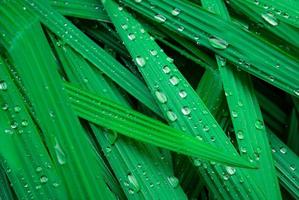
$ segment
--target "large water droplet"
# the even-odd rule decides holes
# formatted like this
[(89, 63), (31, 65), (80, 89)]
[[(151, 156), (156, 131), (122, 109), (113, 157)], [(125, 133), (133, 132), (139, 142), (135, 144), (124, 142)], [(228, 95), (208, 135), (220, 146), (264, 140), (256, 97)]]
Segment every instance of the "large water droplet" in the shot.
[(155, 90), (155, 95), (156, 97), (160, 103), (166, 103), (167, 102), (167, 98), (165, 94), (162, 92), (158, 90), (156, 92)]
[(60, 165), (64, 165), (66, 162), (66, 156), (64, 152), (57, 139), (55, 139), (55, 144), (54, 148), (56, 156), (56, 158), (58, 162)]
[(177, 120), (177, 116), (173, 111), (169, 110), (170, 111), (166, 111), (168, 112), (166, 113), (169, 120), (173, 122)]
[(176, 177), (172, 176), (170, 176), (166, 179), (168, 179), (168, 181), (173, 188), (177, 187), (179, 185), (179, 181)]
[(175, 16), (179, 15), (181, 11), (179, 10), (181, 9), (175, 8), (171, 11), (171, 13), (174, 17)]
[(211, 46), (217, 49), (226, 49), (229, 45), (226, 41), (220, 38), (214, 36), (210, 36), (212, 37), (208, 37), (210, 38), (208, 39), (210, 44), (211, 44)]
[(141, 67), (145, 66), (146, 62), (144, 58), (140, 56), (137, 56), (136, 59), (137, 66), (138, 65)]
[(277, 26), (279, 22), (277, 18), (272, 14), (268, 13), (265, 13), (261, 15), (264, 20), (269, 24), (272, 26)]
[(185, 115), (189, 115), (191, 112), (190, 108), (186, 106), (184, 106), (181, 110), (181, 112)]
[(128, 174), (128, 177), (129, 183), (132, 188), (134, 192), (136, 192), (140, 191), (140, 186), (136, 178), (133, 174), (129, 173), (131, 174)]
[(180, 81), (178, 77), (176, 76), (172, 76), (172, 78), (171, 76), (169, 80), (171, 84), (175, 86), (179, 84)]
[(166, 21), (166, 17), (160, 14), (156, 14), (154, 17), (156, 20), (162, 23)]
[(7, 90), (7, 83), (5, 81), (1, 80), (0, 83), (0, 90), (4, 91)]

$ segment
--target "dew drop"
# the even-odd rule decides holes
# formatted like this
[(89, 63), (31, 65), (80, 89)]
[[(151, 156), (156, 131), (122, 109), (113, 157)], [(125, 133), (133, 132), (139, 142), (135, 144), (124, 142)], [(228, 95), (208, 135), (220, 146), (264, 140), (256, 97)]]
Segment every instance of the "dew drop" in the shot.
[(1, 109), (5, 111), (8, 110), (9, 106), (9, 105), (5, 103), (6, 104), (3, 104), (1, 108), (3, 108)]
[(5, 81), (1, 80), (0, 83), (0, 90), (5, 91), (7, 90), (7, 83)]
[(171, 12), (172, 15), (174, 16), (178, 16), (180, 13), (181, 12), (180, 9), (176, 8), (174, 8)]
[(146, 62), (144, 58), (140, 56), (137, 56), (136, 58), (136, 62), (138, 66), (142, 67), (145, 66)]
[(41, 168), (40, 166), (36, 168), (36, 172), (41, 172), (42, 170), (42, 166)]
[(170, 69), (166, 64), (162, 69), (165, 74), (169, 74), (171, 70)]
[(184, 106), (181, 110), (181, 111), (183, 114), (184, 115), (189, 115), (191, 112), (190, 108), (186, 106)]
[(40, 178), (40, 182), (43, 183), (47, 183), (48, 179), (48, 177), (46, 176), (41, 176)]
[(160, 14), (156, 14), (154, 17), (156, 20), (162, 23), (166, 21), (166, 17)]
[(136, 3), (141, 3), (143, 1), (141, 0), (135, 0)]
[(57, 139), (55, 139), (55, 144), (54, 148), (56, 156), (56, 158), (58, 162), (60, 165), (64, 165), (66, 162), (66, 156), (64, 152)]
[(233, 118), (237, 118), (238, 117), (238, 113), (236, 111), (232, 111), (231, 114)]
[(296, 89), (293, 91), (296, 96), (299, 96), (299, 89)]
[(180, 26), (176, 29), (181, 32), (184, 31), (184, 27), (182, 26)]
[(28, 126), (28, 121), (27, 120), (23, 120), (21, 123), (21, 125), (25, 127)]
[(153, 56), (155, 56), (159, 53), (155, 50), (150, 50), (150, 54)]
[(172, 176), (168, 176), (170, 177), (167, 177), (167, 179), (170, 184), (173, 188), (175, 188), (179, 185), (179, 181), (176, 177)]
[(262, 121), (260, 120), (256, 120), (255, 125), (256, 129), (262, 130), (264, 127), (264, 125)]
[(123, 30), (127, 30), (128, 29), (128, 25), (126, 24), (122, 24), (121, 27)]
[(220, 38), (214, 36), (210, 36), (212, 37), (208, 37), (210, 38), (208, 39), (210, 44), (211, 44), (211, 46), (217, 49), (226, 49), (229, 45), (226, 41)]
[(243, 140), (244, 138), (244, 136), (243, 131), (239, 130), (241, 131), (237, 131), (237, 137), (239, 140)]
[(129, 40), (132, 40), (130, 41), (135, 40), (136, 37), (134, 33), (129, 33), (128, 36)]
[(290, 167), (291, 170), (294, 171), (296, 170), (296, 166), (293, 164), (291, 164)]
[(179, 84), (180, 81), (177, 76), (172, 76), (172, 78), (171, 76), (169, 80), (171, 84), (175, 86)]
[(140, 186), (136, 178), (133, 174), (129, 173), (131, 174), (128, 174), (128, 177), (129, 183), (132, 188), (134, 192), (136, 192), (140, 191)]
[(167, 102), (167, 98), (165, 94), (162, 92), (158, 90), (156, 92), (155, 90), (155, 95), (156, 97), (160, 103), (166, 103)]
[(209, 130), (209, 126), (205, 125), (204, 125), (202, 129), (204, 132), (208, 132)]
[(266, 21), (266, 22), (272, 26), (277, 26), (279, 22), (277, 18), (273, 15), (269, 13), (265, 13), (260, 16)]
[(169, 120), (173, 122), (177, 120), (177, 116), (173, 111), (169, 110), (170, 111), (166, 111), (168, 112), (166, 113)]
[(181, 90), (179, 93), (179, 95), (181, 98), (185, 98), (187, 96), (187, 92), (185, 90)]
[(230, 175), (234, 175), (236, 171), (236, 169), (232, 167), (226, 166), (228, 167), (225, 167), (228, 174)]
[(16, 129), (18, 127), (18, 123), (15, 121), (13, 121), (10, 126), (12, 129)]
[(285, 147), (280, 147), (280, 151), (282, 154), (286, 154), (287, 150)]

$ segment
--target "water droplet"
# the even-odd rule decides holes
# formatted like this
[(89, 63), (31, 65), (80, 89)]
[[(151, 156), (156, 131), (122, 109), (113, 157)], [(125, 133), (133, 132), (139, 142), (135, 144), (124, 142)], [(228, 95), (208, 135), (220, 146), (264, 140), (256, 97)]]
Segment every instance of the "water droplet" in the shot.
[(160, 14), (156, 14), (154, 17), (156, 20), (162, 23), (166, 21), (166, 17)]
[(121, 27), (123, 30), (127, 30), (128, 29), (128, 25), (126, 24), (122, 24)]
[(57, 188), (59, 185), (60, 184), (55, 182), (51, 185), (53, 185), (53, 187)]
[(167, 179), (170, 184), (173, 188), (175, 188), (179, 185), (179, 181), (176, 177), (172, 176), (168, 176), (170, 177), (167, 177)]
[(226, 65), (226, 58), (219, 56), (218, 57), (217, 61), (220, 66), (222, 67)]
[(41, 172), (42, 170), (42, 166), (41, 168), (40, 166), (36, 168), (36, 172)]
[(287, 149), (284, 147), (280, 147), (280, 151), (283, 155), (284, 154), (287, 152)]
[(232, 167), (227, 166), (225, 167), (228, 174), (230, 175), (234, 175), (236, 171), (236, 169)]
[(7, 83), (5, 81), (1, 80), (0, 83), (0, 90), (5, 91), (7, 90)]
[(181, 90), (179, 93), (179, 95), (181, 98), (185, 98), (187, 95), (186, 91), (185, 90)]
[(47, 176), (41, 176), (40, 178), (40, 182), (43, 183), (47, 183), (48, 179)]
[(8, 110), (9, 106), (9, 105), (5, 103), (6, 104), (3, 104), (1, 108), (3, 108), (1, 109), (5, 111)]
[(134, 192), (136, 192), (140, 191), (140, 186), (136, 178), (133, 174), (129, 173), (131, 174), (128, 174), (128, 177), (129, 183), (132, 188)]
[(134, 33), (129, 33), (128, 36), (129, 40), (132, 40), (130, 41), (135, 40), (136, 37)]
[(156, 92), (155, 90), (155, 95), (156, 97), (160, 103), (166, 103), (167, 102), (167, 98), (165, 94), (162, 92), (158, 90)]
[(237, 118), (238, 117), (238, 113), (236, 111), (232, 111), (231, 113), (233, 118)]
[(168, 112), (166, 113), (169, 120), (173, 122), (177, 120), (177, 116), (173, 111), (169, 110), (170, 111), (166, 111)]
[(107, 131), (107, 136), (108, 140), (111, 145), (115, 144), (115, 142), (116, 142), (118, 138), (118, 134), (116, 132), (112, 131)]
[(239, 130), (241, 131), (237, 131), (237, 138), (241, 140), (245, 139), (244, 138), (244, 136), (243, 131)]
[(190, 108), (186, 106), (184, 106), (181, 110), (181, 112), (185, 115), (189, 115), (191, 112)]
[(28, 121), (27, 120), (23, 120), (21, 123), (21, 125), (25, 127), (28, 126)]
[(291, 170), (294, 171), (296, 170), (296, 166), (293, 164), (291, 164), (290, 167)]
[(140, 56), (137, 56), (136, 58), (136, 62), (138, 66), (142, 67), (145, 66), (146, 62), (144, 58)]
[(184, 31), (184, 27), (182, 26), (180, 26), (176, 29), (181, 32)]
[(198, 159), (194, 159), (193, 163), (194, 165), (194, 166), (198, 167), (202, 165), (201, 161)]
[(212, 37), (208, 37), (210, 38), (208, 39), (210, 44), (211, 44), (211, 46), (217, 49), (226, 49), (229, 45), (226, 41), (220, 38), (214, 36), (210, 36)]
[(169, 74), (171, 70), (170, 69), (167, 65), (165, 65), (162, 70), (164, 70), (162, 71), (166, 74)]
[(299, 89), (295, 89), (297, 90), (294, 90), (294, 94), (297, 96), (299, 96)]
[(16, 129), (18, 127), (18, 123), (15, 121), (13, 121), (10, 126), (12, 129)]
[(159, 53), (155, 50), (150, 50), (150, 54), (153, 56), (155, 56)]
[(180, 9), (176, 8), (174, 8), (171, 12), (172, 15), (174, 16), (178, 16), (180, 13), (181, 12)]
[(225, 181), (229, 179), (229, 175), (228, 174), (224, 174), (226, 175), (223, 175), (223, 178)]
[(273, 26), (277, 26), (279, 22), (277, 18), (272, 14), (268, 13), (265, 13), (261, 15), (264, 20), (268, 23)]
[(141, 0), (135, 0), (136, 3), (141, 3), (143, 1)]
[(17, 106), (14, 107), (14, 110), (16, 113), (20, 112), (21, 108), (21, 107), (17, 105)]
[(209, 130), (209, 126), (205, 125), (203, 127), (203, 131), (206, 132), (210, 131)]
[(172, 78), (171, 76), (169, 80), (171, 84), (175, 86), (179, 84), (180, 81), (177, 76), (172, 76)]
[(55, 139), (55, 144), (54, 148), (56, 156), (56, 158), (58, 162), (60, 165), (64, 165), (66, 162), (66, 156), (64, 152), (57, 139)]
[(264, 127), (264, 125), (262, 121), (260, 120), (256, 120), (255, 125), (256, 129), (262, 130)]

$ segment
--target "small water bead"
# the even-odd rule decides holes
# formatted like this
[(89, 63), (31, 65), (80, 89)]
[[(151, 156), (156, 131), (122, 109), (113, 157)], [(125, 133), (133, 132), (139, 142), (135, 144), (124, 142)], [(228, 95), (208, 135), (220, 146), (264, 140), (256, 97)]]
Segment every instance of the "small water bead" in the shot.
[(204, 132), (208, 132), (210, 130), (209, 126), (205, 125), (204, 125), (202, 129)]
[(165, 74), (169, 74), (171, 70), (170, 69), (166, 64), (162, 69)]
[(177, 120), (177, 116), (173, 111), (169, 110), (169, 112), (168, 110), (166, 114), (168, 119), (173, 122)]
[(159, 102), (162, 103), (166, 103), (167, 102), (167, 98), (165, 94), (159, 90), (157, 90), (156, 92), (155, 90), (155, 95)]
[(256, 129), (262, 130), (264, 127), (264, 125), (262, 121), (260, 120), (256, 120), (255, 125)]
[(17, 105), (17, 106), (14, 107), (14, 111), (17, 113), (19, 113), (21, 111), (21, 107)]
[(175, 86), (179, 84), (180, 81), (178, 77), (176, 76), (171, 76), (169, 80), (171, 84)]
[(177, 8), (174, 8), (171, 12), (172, 15), (174, 16), (178, 16), (180, 14), (181, 10)]
[(129, 175), (127, 176), (129, 181), (129, 184), (132, 188), (134, 192), (136, 192), (140, 191), (140, 186), (136, 178), (133, 174), (129, 173), (131, 174), (127, 174)]
[(229, 178), (229, 175), (228, 174), (224, 174), (226, 175), (223, 175), (223, 178), (226, 182)]
[(43, 183), (47, 183), (48, 179), (48, 177), (46, 176), (41, 176), (40, 178), (40, 182)]
[(140, 56), (137, 56), (135, 60), (136, 60), (137, 65), (141, 67), (145, 66), (146, 62), (144, 58)]
[(42, 166), (41, 168), (40, 166), (36, 168), (36, 172), (41, 172), (42, 170)]
[(201, 161), (198, 159), (194, 159), (193, 163), (195, 167), (198, 167), (202, 165)]
[(134, 41), (136, 37), (134, 33), (129, 33), (128, 36), (129, 40), (133, 41), (133, 39)]
[(220, 38), (214, 36), (210, 36), (208, 40), (211, 46), (217, 49), (221, 49), (221, 50), (225, 49), (229, 46), (228, 42), (227, 42), (224, 40)]
[(182, 26), (180, 26), (176, 29), (181, 32), (184, 31), (184, 27)]
[(155, 56), (159, 53), (155, 50), (150, 50), (150, 54), (153, 56)]
[(299, 89), (296, 89), (293, 91), (296, 96), (299, 96)]
[(185, 106), (181, 109), (181, 111), (183, 114), (184, 115), (189, 115), (191, 113), (191, 109), (189, 107)]
[(167, 57), (166, 59), (169, 63), (173, 63), (174, 59), (170, 58), (172, 57)]
[(237, 130), (237, 138), (241, 140), (245, 139), (244, 138), (244, 136), (243, 131), (239, 130), (238, 132)]
[(280, 147), (280, 151), (282, 154), (286, 154), (287, 153), (287, 149), (284, 147)]
[(6, 135), (7, 134), (12, 135), (13, 133), (13, 131), (9, 129), (5, 129), (4, 131)]
[(53, 186), (53, 187), (57, 188), (59, 185), (59, 183), (56, 183), (56, 182), (52, 184)]
[(5, 81), (1, 80), (0, 83), (0, 90), (5, 91), (7, 90), (7, 83)]
[(18, 127), (18, 123), (14, 121), (13, 121), (10, 126), (12, 129), (16, 129)]
[(121, 27), (123, 30), (127, 30), (128, 29), (128, 25), (126, 24), (122, 24)]
[(238, 113), (236, 111), (232, 111), (231, 114), (233, 118), (237, 118), (238, 117)]
[(181, 98), (185, 98), (187, 96), (187, 92), (185, 90), (181, 90), (179, 93), (179, 95)]
[(232, 167), (228, 166), (224, 168), (226, 169), (226, 170), (229, 175), (234, 175), (236, 171), (236, 169)]
[(29, 125), (27, 124), (29, 124), (27, 120), (23, 120), (21, 123), (21, 125), (25, 127)]
[(179, 181), (178, 178), (177, 178), (174, 176), (170, 176), (168, 177), (167, 178), (167, 179), (170, 184), (173, 188), (175, 188), (179, 185)]
[(166, 21), (166, 17), (160, 14), (156, 14), (154, 17), (156, 20), (162, 23)]
[(296, 166), (293, 164), (291, 164), (290, 167), (291, 170), (294, 171), (296, 170)]
[(266, 21), (266, 22), (272, 26), (277, 26), (279, 23), (278, 19), (272, 14), (268, 13), (265, 13), (260, 16)]
[(141, 0), (135, 0), (136, 3), (141, 3), (143, 1)]
[(5, 103), (5, 104), (2, 105), (2, 110), (6, 111), (7, 109), (8, 111), (9, 105)]

